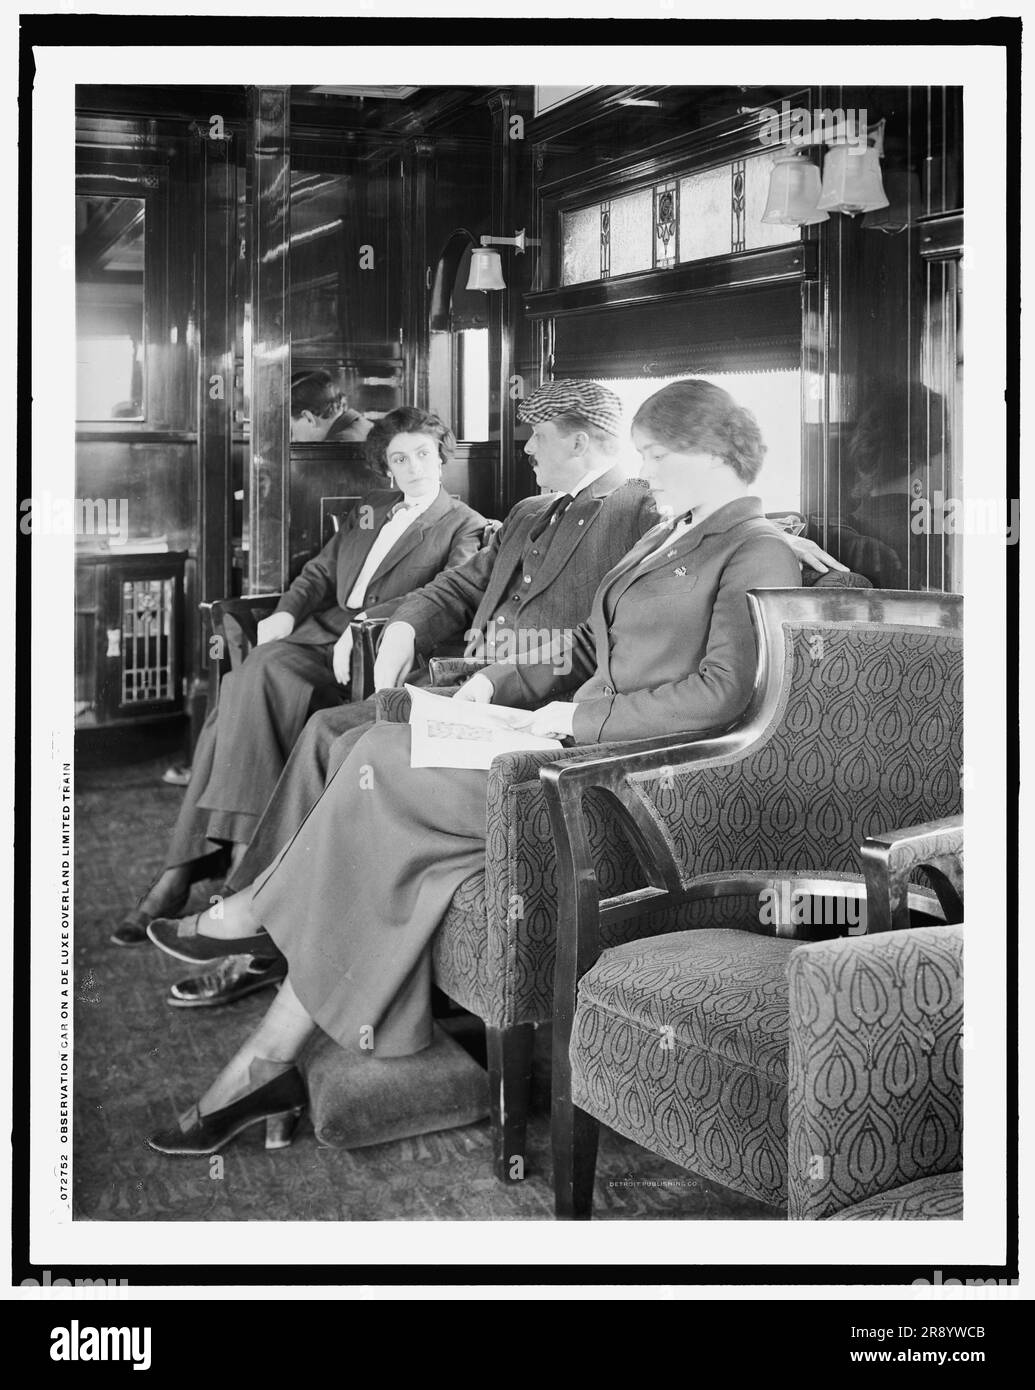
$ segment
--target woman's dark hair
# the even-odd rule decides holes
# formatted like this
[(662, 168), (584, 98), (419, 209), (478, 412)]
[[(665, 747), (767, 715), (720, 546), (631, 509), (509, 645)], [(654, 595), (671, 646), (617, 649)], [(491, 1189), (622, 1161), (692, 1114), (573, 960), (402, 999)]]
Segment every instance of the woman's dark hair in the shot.
[(406, 405), (393, 410), (377, 421), (365, 440), (369, 463), (383, 472), (388, 472), (387, 449), (393, 437), (401, 433), (424, 434), (436, 439), (440, 460), (444, 466), (451, 460), (455, 451), (456, 439), (451, 429), (436, 415), (411, 405)]
[(290, 392), (292, 417), (298, 419), (306, 409), (319, 418), (334, 409), (343, 398), (340, 381), (324, 368), (292, 373)]
[(701, 379), (687, 379), (671, 383), (647, 399), (635, 414), (632, 425), (650, 433), (655, 439), (680, 452), (712, 454), (719, 457), (746, 483), (752, 483), (760, 471), (766, 450), (757, 422), (750, 411), (738, 405), (725, 390)]

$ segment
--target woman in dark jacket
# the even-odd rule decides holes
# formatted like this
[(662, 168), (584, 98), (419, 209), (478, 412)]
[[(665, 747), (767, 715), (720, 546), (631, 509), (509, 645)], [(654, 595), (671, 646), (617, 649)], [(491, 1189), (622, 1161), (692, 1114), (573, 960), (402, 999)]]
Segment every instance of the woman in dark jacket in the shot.
[(200, 861), (222, 845), (245, 847), (309, 714), (347, 700), (351, 647), (350, 622), (362, 612), (387, 617), (405, 596), (474, 554), (480, 545), (486, 523), (483, 517), (445, 492), (441, 485), (442, 469), (456, 446), (451, 430), (437, 417), (413, 407), (401, 407), (382, 419), (368, 438), (369, 455), (393, 477), (397, 489), (371, 492), (347, 517), (340, 531), (304, 568), (281, 599), (275, 612), (258, 624), (258, 644), (240, 668), (222, 681), (218, 706), (205, 723), (194, 755), (192, 774), (160, 877), (111, 935), (117, 945), (143, 942), (147, 923), (156, 916), (182, 909)]
[[(211, 1154), (251, 1123), (267, 1120), (267, 1145), (283, 1146), (305, 1104), (304, 1086), (293, 1061), (317, 1024), (343, 1047), (390, 1057), (412, 1054), (431, 1044), (429, 943), (458, 886), (485, 865), (487, 772), (410, 767), (410, 726), (383, 722), (361, 737), (290, 844), (256, 885), (223, 902), (221, 917), (152, 922), (148, 935), (181, 960), (206, 960), (233, 950), (257, 950), (271, 936), (289, 960), (289, 975), (258, 1029), (176, 1127), (151, 1137), (150, 1146), (169, 1154)], [(632, 435), (660, 507), (674, 518), (651, 530), (601, 582), (589, 621), (574, 633), (569, 661), (514, 659), (475, 675), (456, 697), (537, 707), (529, 732), (547, 736), (571, 736), (579, 744), (706, 731), (733, 722), (749, 702), (756, 666), (756, 648), (745, 595), (748, 588), (798, 585), (797, 559), (749, 491), (765, 452), (755, 419), (717, 386), (692, 380), (673, 383), (646, 401), (633, 420)]]

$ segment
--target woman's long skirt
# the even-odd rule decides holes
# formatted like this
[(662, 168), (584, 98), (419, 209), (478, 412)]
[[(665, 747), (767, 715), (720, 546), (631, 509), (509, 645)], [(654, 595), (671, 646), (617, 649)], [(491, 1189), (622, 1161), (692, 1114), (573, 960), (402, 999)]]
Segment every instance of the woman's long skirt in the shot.
[(410, 1055), (432, 1043), (430, 942), (461, 882), (485, 866), (487, 773), (483, 771), (410, 768), (410, 725), (385, 722), (370, 729), (356, 743), (301, 827), (254, 890), (253, 910), (288, 960), (291, 985), (312, 1019), (342, 1047), (384, 1056)]

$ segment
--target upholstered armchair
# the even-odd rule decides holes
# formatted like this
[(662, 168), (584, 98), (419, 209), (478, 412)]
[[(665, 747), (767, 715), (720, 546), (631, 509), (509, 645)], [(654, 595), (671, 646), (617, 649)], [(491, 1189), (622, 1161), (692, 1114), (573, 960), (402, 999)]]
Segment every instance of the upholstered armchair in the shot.
[[(952, 1219), (962, 1215), (962, 928), (958, 925), (922, 926), (799, 944), (785, 936), (756, 936), (758, 913), (738, 930), (691, 929), (599, 952), (589, 930), (560, 944), (557, 992), (579, 975), (572, 1030), (555, 1025), (555, 1045), (569, 1062), (570, 1096), (554, 1093), (555, 1186), (558, 1216), (590, 1216), (597, 1132), (601, 1122), (679, 1165), (802, 1219)], [(901, 857), (892, 873), (910, 875), (929, 862), (958, 858), (962, 849), (962, 824), (958, 818), (909, 830), (916, 858)], [(941, 880), (939, 911), (960, 919), (963, 901)], [(891, 887), (871, 870), (869, 883), (886, 902)], [(919, 889), (913, 904), (932, 910)]]
[[(433, 942), (434, 980), (443, 993), (486, 1022), (497, 1175), (507, 1181), (522, 1176), (534, 1027), (552, 1019), (558, 920), (569, 928), (602, 903), (598, 923), (604, 947), (677, 929), (734, 927), (758, 907), (758, 892), (795, 874), (816, 894), (863, 893), (857, 847), (871, 831), (932, 820), (960, 811), (960, 600), (954, 596), (816, 588), (759, 591), (750, 596), (761, 660), (754, 698), (745, 717), (733, 729), (694, 743), (665, 740), (579, 747), (563, 753), (508, 754), (495, 760), (488, 777), (486, 867), (461, 885)], [(405, 691), (379, 692), (377, 717), (404, 720), (409, 716)], [(558, 862), (550, 816), (560, 834), (570, 817), (572, 846)], [(722, 890), (735, 870), (737, 892)]]
[[(749, 596), (760, 644), (760, 671), (752, 701), (740, 726), (719, 738), (693, 743), (658, 742), (592, 761), (556, 763), (542, 772), (557, 844), (561, 931), (555, 982), (553, 1077), (554, 1161), (559, 1215), (586, 1215), (591, 1198), (597, 1121), (605, 1118), (622, 1132), (644, 1131), (643, 1085), (670, 1100), (661, 1128), (673, 1141), (667, 1156), (766, 1202), (786, 1201), (786, 967), (794, 938), (809, 934), (815, 903), (829, 897), (842, 904), (839, 915), (820, 911), (820, 935), (907, 923), (909, 908), (922, 908), (933, 921), (958, 912), (961, 875), (956, 824), (944, 821), (960, 812), (961, 694), (960, 597), (877, 591), (835, 595), (771, 590)], [(611, 895), (593, 865), (591, 800), (600, 797), (627, 826), (649, 886), (638, 894)], [(631, 1054), (623, 1082), (611, 1088), (584, 1062), (611, 1011), (648, 1051), (633, 1058), (629, 1035), (606, 1045)], [(603, 936), (613, 924), (682, 905), (681, 934), (658, 942), (606, 951)], [(735, 903), (734, 915), (721, 925), (702, 919), (701, 908)], [(844, 909), (865, 896), (868, 879), (875, 922)], [(687, 1059), (689, 1050), (697, 1058), (681, 1081), (672, 1072), (674, 1055)], [(885, 830), (932, 820), (920, 830)]]

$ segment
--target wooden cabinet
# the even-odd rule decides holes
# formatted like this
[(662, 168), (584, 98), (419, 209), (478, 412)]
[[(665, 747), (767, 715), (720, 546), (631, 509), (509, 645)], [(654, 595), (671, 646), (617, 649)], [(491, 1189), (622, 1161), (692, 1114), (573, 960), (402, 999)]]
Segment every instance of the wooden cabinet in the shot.
[(187, 554), (182, 552), (122, 554), (103, 553), (79, 556), (76, 569), (75, 690), (75, 729), (179, 716), (184, 710), (184, 571)]

